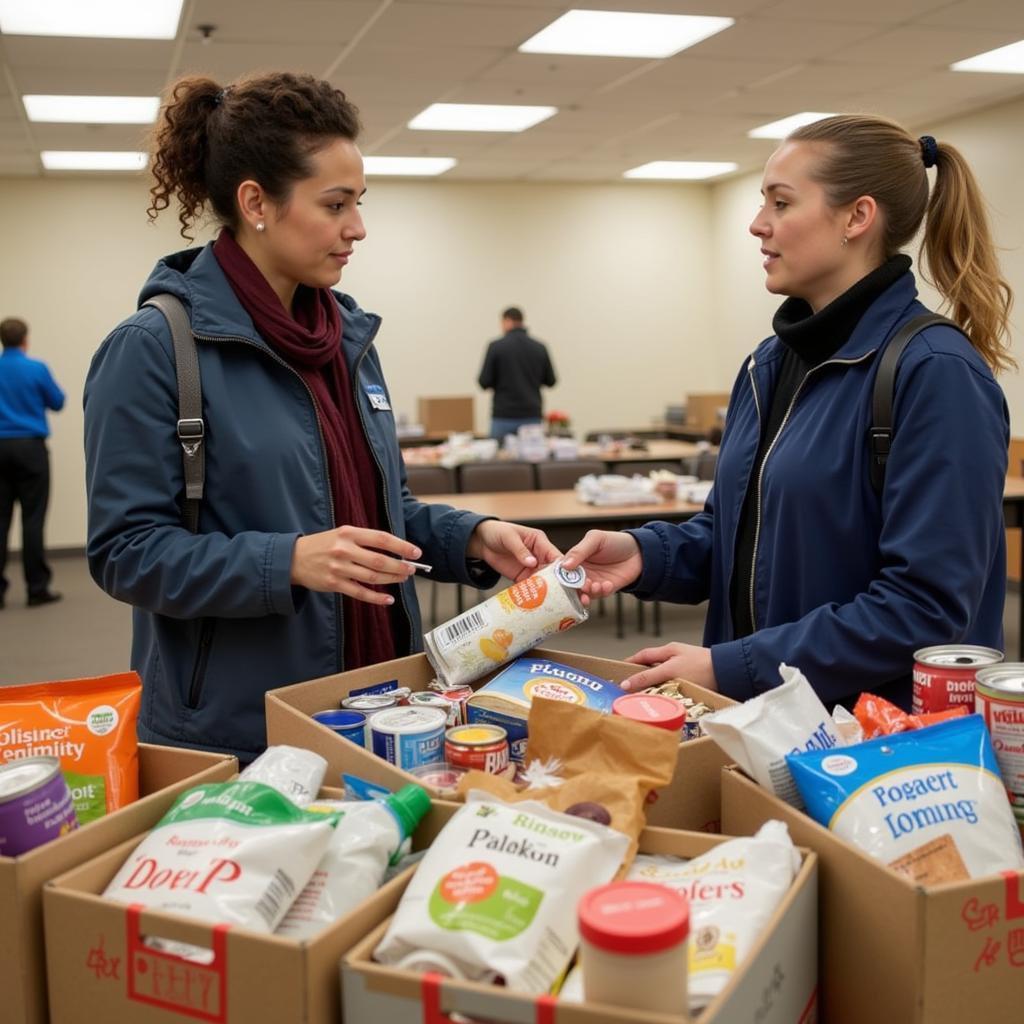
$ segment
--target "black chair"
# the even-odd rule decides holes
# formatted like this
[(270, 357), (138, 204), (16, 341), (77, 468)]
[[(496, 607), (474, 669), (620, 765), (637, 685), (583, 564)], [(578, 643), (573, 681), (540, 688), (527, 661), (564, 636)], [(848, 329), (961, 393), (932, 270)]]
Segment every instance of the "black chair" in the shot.
[(536, 490), (536, 483), (533, 463), (522, 461), (493, 461), (491, 462), (472, 462), (461, 465), (458, 471), (459, 491), (464, 493), (477, 492), (493, 492), (531, 490)]
[(438, 465), (407, 465), (406, 470), (408, 487), (411, 493), (417, 497), (434, 494), (451, 493), (456, 492), (456, 484), (455, 475), (452, 469)]
[(599, 475), (604, 473), (604, 462), (599, 460), (554, 460), (536, 464), (537, 486), (539, 490), (556, 490), (571, 489), (581, 477), (592, 474)]

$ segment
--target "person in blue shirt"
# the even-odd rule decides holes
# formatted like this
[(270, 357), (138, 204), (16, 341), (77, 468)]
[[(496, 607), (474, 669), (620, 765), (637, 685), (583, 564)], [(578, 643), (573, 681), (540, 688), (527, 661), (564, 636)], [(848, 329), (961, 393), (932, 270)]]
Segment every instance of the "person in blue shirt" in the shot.
[(27, 355), (29, 328), (25, 321), (11, 317), (0, 321), (0, 466), (0, 609), (4, 608), (8, 583), (5, 575), (8, 538), (15, 502), (20, 504), (22, 524), (22, 555), (29, 607), (41, 606), (59, 600), (61, 595), (49, 589), (52, 573), (45, 559), (43, 531), (49, 496), (50, 472), (46, 438), (50, 435), (45, 410), (60, 411), (64, 405), (65, 395), (44, 363)]

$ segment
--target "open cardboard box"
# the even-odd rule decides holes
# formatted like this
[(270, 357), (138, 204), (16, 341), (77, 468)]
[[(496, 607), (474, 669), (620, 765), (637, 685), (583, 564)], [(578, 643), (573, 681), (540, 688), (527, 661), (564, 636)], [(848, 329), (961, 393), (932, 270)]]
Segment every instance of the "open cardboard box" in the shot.
[[(394, 878), (368, 900), (311, 939), (300, 940), (204, 923), (178, 914), (135, 909), (100, 895), (143, 837), (144, 832), (46, 884), (44, 895), (51, 1024), (170, 1024), (187, 1020), (237, 1024), (338, 1024), (341, 1019), (338, 962), (347, 950), (394, 909), (413, 868)], [(172, 939), (213, 950), (214, 962), (205, 966), (147, 947), (142, 940), (149, 935)], [(416, 831), (413, 848), (425, 848), (459, 805), (436, 802)], [(320, 798), (341, 799), (341, 790), (324, 788)]]
[(191, 750), (139, 744), (139, 800), (44, 845), (15, 857), (0, 857), (0, 982), (1, 1020), (30, 1024), (46, 1024), (47, 1014), (42, 895), (45, 882), (151, 826), (165, 813), (180, 792), (190, 785), (227, 780), (238, 771), (235, 757)]
[[(567, 1024), (681, 1024), (683, 1016), (643, 1013), (612, 1006), (563, 1002), (547, 997), (535, 997), (498, 987), (420, 974), (375, 963), (371, 956), (390, 922), (382, 919), (342, 962), (344, 1017), (349, 1024), (446, 1024), (454, 1011), (493, 1024), (500, 1022)], [(719, 996), (698, 1017), (699, 1024), (809, 1024), (816, 1019), (817, 969), (817, 862), (814, 852), (802, 850), (803, 864), (791, 888), (742, 966)], [(721, 836), (649, 827), (639, 836), (640, 851), (689, 857), (701, 855), (725, 840)], [(442, 813), (450, 814), (454, 808), (448, 804)]]
[[(351, 691), (393, 679), (415, 691), (425, 690), (435, 674), (425, 655), (418, 654), (269, 691), (265, 697), (268, 744), (288, 744), (314, 751), (327, 759), (329, 773), (349, 772), (394, 790), (407, 783), (421, 783), (415, 777), (340, 736), (310, 717), (315, 712), (336, 707)], [(701, 831), (720, 831), (720, 773), (728, 758), (710, 738), (701, 737), (681, 743), (675, 776), (670, 784), (659, 792), (657, 801), (648, 807), (648, 821), (652, 825)], [(617, 683), (637, 671), (634, 664), (574, 653), (537, 648), (522, 657), (537, 657), (556, 661)], [(682, 684), (683, 693), (716, 709), (736, 703), (730, 699), (691, 683)], [(473, 685), (477, 688), (501, 671), (501, 667)], [(441, 795), (425, 786), (434, 798)]]
[(834, 1024), (961, 1024), (965, 1022), (1008, 1022), (1024, 1020), (1024, 872), (923, 888), (837, 836), (730, 767), (724, 770), (722, 786), (724, 830), (747, 835), (771, 818), (785, 821), (795, 842), (818, 853), (820, 867), (820, 946), (822, 1019)]

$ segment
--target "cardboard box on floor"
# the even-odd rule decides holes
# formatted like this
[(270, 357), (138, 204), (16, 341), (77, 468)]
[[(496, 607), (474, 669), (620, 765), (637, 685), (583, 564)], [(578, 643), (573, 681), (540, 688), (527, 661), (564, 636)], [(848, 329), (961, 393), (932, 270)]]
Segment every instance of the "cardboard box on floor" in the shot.
[(31, 1024), (46, 1024), (47, 1015), (42, 893), (45, 882), (151, 826), (168, 809), (179, 792), (193, 784), (226, 780), (237, 772), (237, 759), (224, 755), (151, 745), (139, 744), (139, 800), (58, 839), (16, 857), (0, 857), (0, 972), (0, 999), (3, 1005), (0, 1020)]
[[(393, 913), (412, 869), (392, 880), (356, 909), (310, 939), (299, 940), (203, 923), (178, 914), (135, 909), (100, 895), (146, 833), (140, 834), (46, 884), (44, 896), (51, 1024), (180, 1024), (193, 1020), (231, 1024), (336, 1024), (341, 1021), (339, 958), (381, 920)], [(204, 966), (149, 948), (142, 939), (155, 935), (214, 950), (214, 962)], [(428, 846), (458, 805), (437, 802), (416, 831), (414, 848)], [(323, 789), (321, 797), (340, 799), (340, 790)]]
[[(354, 743), (344, 739), (310, 717), (314, 712), (339, 706), (339, 701), (353, 690), (394, 679), (415, 691), (424, 691), (435, 674), (424, 654), (419, 654), (270, 691), (266, 695), (267, 736), (269, 744), (286, 744), (315, 751), (328, 761), (328, 779), (333, 782), (339, 772), (355, 774), (393, 790), (419, 780)], [(650, 825), (719, 832), (721, 769), (729, 760), (711, 739), (703, 737), (682, 742), (673, 783), (661, 790), (656, 802), (647, 808)], [(637, 672), (636, 665), (587, 655), (537, 648), (523, 657), (546, 658), (618, 682)], [(734, 703), (730, 699), (687, 682), (682, 687), (684, 693), (717, 709)], [(488, 676), (473, 685), (478, 687), (492, 677)], [(426, 787), (436, 797), (440, 795)]]
[[(579, 1004), (543, 1001), (498, 987), (446, 979), (436, 986), (420, 974), (373, 963), (372, 954), (388, 925), (383, 920), (352, 950), (342, 963), (344, 1016), (348, 1024), (447, 1024), (451, 1013), (457, 1012), (495, 1024), (499, 1022), (557, 1021), (561, 1024), (681, 1024), (683, 1016), (652, 1014), (593, 1004)], [(816, 1019), (817, 961), (817, 862), (814, 852), (803, 851), (803, 864), (790, 890), (746, 960), (723, 991), (699, 1017), (700, 1024), (809, 1024)], [(640, 851), (689, 857), (699, 856), (725, 840), (720, 836), (648, 827), (640, 836)]]
[(795, 842), (818, 853), (820, 872), (820, 958), (822, 1019), (832, 1024), (961, 1024), (968, 1021), (1005, 1022), (1024, 1020), (1024, 874), (1014, 873), (982, 879), (923, 888), (852, 846), (748, 779), (736, 768), (725, 769), (722, 786), (724, 829), (748, 835), (771, 817), (785, 821)]

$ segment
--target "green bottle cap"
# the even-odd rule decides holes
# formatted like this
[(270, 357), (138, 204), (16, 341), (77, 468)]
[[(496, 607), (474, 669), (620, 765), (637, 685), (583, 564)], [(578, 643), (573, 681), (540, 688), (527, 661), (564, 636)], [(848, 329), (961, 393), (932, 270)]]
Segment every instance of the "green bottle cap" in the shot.
[(399, 822), (404, 838), (408, 838), (415, 830), (419, 823), (429, 811), (431, 807), (430, 796), (424, 788), (415, 784), (408, 784), (393, 794), (387, 797), (385, 801)]

